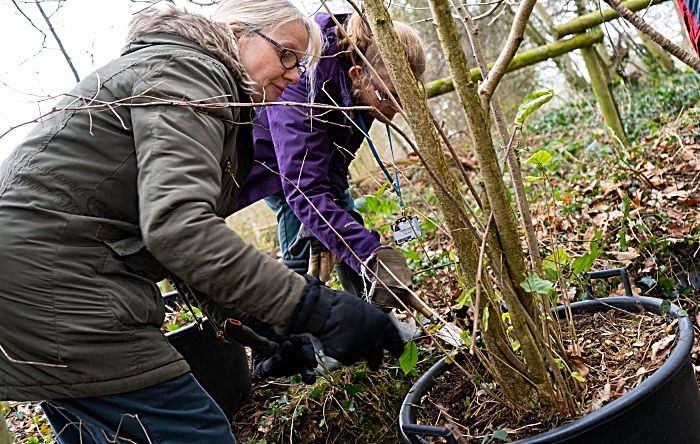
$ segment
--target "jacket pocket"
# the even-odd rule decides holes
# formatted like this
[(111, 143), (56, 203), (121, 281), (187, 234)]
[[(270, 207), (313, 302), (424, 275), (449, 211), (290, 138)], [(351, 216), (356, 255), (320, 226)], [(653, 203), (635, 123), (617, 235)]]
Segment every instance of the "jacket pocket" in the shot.
[(116, 239), (102, 238), (105, 248), (97, 269), (102, 278), (102, 287), (107, 307), (113, 320), (121, 329), (128, 328), (145, 328), (160, 327), (164, 321), (165, 313), (165, 305), (156, 282), (162, 280), (167, 274), (167, 270), (147, 251), (143, 242), (140, 238), (132, 237), (124, 239)]

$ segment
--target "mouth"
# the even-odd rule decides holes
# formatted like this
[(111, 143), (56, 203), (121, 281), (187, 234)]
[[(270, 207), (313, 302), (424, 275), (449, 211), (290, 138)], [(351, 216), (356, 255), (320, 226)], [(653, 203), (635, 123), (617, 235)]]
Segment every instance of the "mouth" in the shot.
[(275, 90), (279, 92), (280, 96), (283, 93), (285, 88), (283, 88), (273, 83), (274, 84), (270, 84), (275, 88)]

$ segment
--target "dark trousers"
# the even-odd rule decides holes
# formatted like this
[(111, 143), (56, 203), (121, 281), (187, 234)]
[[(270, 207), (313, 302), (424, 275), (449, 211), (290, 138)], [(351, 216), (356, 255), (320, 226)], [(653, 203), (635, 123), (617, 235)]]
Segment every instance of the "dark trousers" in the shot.
[(60, 444), (110, 444), (142, 443), (163, 444), (180, 443), (184, 444), (201, 443), (236, 444), (225, 414), (194, 378), (190, 372), (171, 380), (146, 388), (116, 395), (48, 400), (41, 405)]

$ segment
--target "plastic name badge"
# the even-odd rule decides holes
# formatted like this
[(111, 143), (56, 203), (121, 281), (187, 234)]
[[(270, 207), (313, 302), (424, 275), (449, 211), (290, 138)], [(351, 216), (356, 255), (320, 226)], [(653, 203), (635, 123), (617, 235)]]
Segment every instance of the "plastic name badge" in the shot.
[(417, 238), (422, 235), (419, 224), (419, 220), (415, 215), (409, 219), (404, 217), (398, 219), (395, 223), (391, 225), (395, 241), (397, 245), (400, 245)]

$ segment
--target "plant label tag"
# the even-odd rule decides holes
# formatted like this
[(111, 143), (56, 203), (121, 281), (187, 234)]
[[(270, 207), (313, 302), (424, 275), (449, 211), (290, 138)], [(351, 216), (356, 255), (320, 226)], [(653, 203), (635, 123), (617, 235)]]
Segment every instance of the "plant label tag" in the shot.
[(409, 219), (404, 217), (398, 219), (395, 223), (391, 225), (395, 241), (398, 246), (412, 240), (418, 238), (422, 235), (419, 224), (419, 220), (415, 215)]

